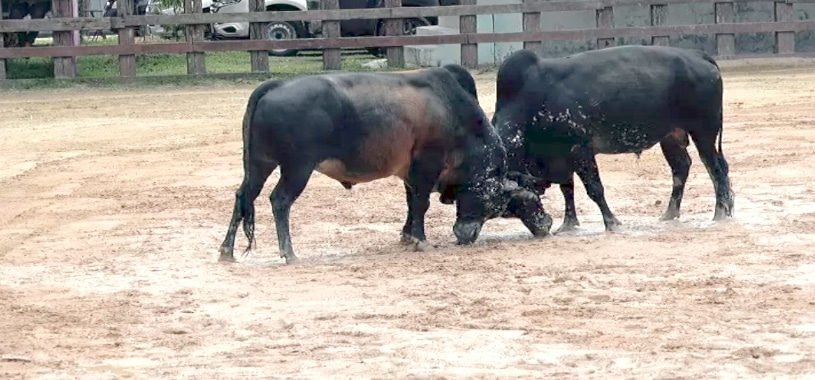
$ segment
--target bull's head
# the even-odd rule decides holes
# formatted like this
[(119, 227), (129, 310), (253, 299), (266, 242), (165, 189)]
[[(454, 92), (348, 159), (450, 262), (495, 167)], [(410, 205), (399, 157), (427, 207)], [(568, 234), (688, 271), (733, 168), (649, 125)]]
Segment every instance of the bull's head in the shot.
[[(456, 194), (457, 218), (453, 228), (458, 244), (470, 244), (476, 241), (484, 224), (487, 220), (503, 216), (506, 212), (510, 202), (520, 205), (541, 202), (535, 193), (521, 187), (514, 181), (503, 179), (499, 188), (495, 191), (479, 196), (477, 192), (461, 191)], [(548, 227), (540, 227), (541, 230), (545, 229), (548, 233)], [(491, 198), (487, 200), (481, 197), (485, 196)]]
[(470, 140), (464, 150), (461, 164), (451, 171), (452, 180), (440, 185), (439, 191), (442, 193), (440, 199), (444, 203), (450, 203), (455, 200), (457, 212), (457, 217), (453, 228), (458, 244), (471, 244), (476, 240), (485, 221), (503, 215), (512, 199), (529, 199), (518, 203), (525, 204), (534, 199), (535, 203), (540, 201), (537, 194), (526, 189), (506, 177), (506, 151), (494, 130), (489, 125), (486, 134)]

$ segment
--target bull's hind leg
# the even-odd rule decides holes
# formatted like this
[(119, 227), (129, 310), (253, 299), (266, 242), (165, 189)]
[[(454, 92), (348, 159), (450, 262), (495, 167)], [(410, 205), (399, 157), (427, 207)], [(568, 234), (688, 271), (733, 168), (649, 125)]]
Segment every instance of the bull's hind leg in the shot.
[(249, 242), (244, 255), (253, 249), (255, 240), (254, 233), (254, 202), (260, 193), (265, 182), (268, 177), (276, 168), (278, 164), (270, 163), (250, 163), (250, 167), (244, 171), (244, 177), (240, 186), (235, 194), (235, 201), (231, 218), (228, 230), (220, 248), (220, 252), (219, 261), (228, 262), (235, 262), (233, 252), (238, 225), (243, 219), (243, 224), (244, 232)]
[(664, 156), (671, 169), (673, 182), (672, 192), (665, 212), (660, 218), (661, 222), (680, 218), (680, 209), (684, 191), (692, 161), (687, 151), (687, 147), (689, 143), (687, 134), (683, 131), (678, 131), (669, 135), (660, 142), (660, 145)]
[(574, 181), (573, 174), (569, 174), (569, 180), (560, 185), (560, 189), (563, 195), (565, 204), (564, 219), (562, 225), (556, 230), (555, 234), (557, 234), (574, 230), (576, 226), (580, 225), (579, 221), (576, 215), (576, 209), (574, 201)]
[(729, 178), (729, 166), (721, 151), (717, 151), (715, 145), (716, 133), (707, 133), (707, 129), (705, 131), (701, 132), (692, 131), (690, 134), (693, 139), (699, 153), (700, 158), (704, 164), (713, 183), (716, 199), (714, 215), (713, 220), (716, 221), (732, 217), (734, 205), (733, 194)]
[(411, 244), (413, 241), (412, 233), (413, 217), (413, 210), (412, 203), (413, 196), (411, 188), (409, 184), (405, 181), (404, 186), (406, 194), (407, 211), (407, 215), (405, 223), (403, 227), (400, 242), (403, 244)]
[(316, 164), (308, 164), (298, 163), (298, 164), (287, 166), (281, 166), (281, 176), (270, 196), (278, 240), (280, 254), (285, 260), (287, 264), (293, 263), (299, 260), (294, 253), (290, 235), (290, 224), (289, 219), (291, 206), (301, 194), (308, 182)]

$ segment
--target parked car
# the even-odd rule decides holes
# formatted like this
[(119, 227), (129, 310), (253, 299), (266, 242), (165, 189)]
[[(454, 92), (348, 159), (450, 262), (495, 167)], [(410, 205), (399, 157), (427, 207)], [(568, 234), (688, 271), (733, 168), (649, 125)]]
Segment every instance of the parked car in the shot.
[[(385, 36), (385, 19), (356, 19), (354, 20), (346, 20), (340, 21), (341, 37), (375, 36)], [(433, 25), (437, 25), (437, 17), (422, 17), (416, 18), (405, 19), (402, 30), (402, 35), (415, 35), (417, 27)], [(339, 0), (339, 5), (340, 9), (353, 9), (380, 8), (384, 7), (384, 0)], [(402, 0), (402, 7), (416, 7), (439, 6), (439, 0)], [(321, 21), (316, 21), (309, 24), (310, 37), (315, 38), (321, 37)], [(382, 55), (383, 49), (377, 48), (369, 48), (368, 51), (375, 55)], [(319, 1), (314, 1), (310, 3), (312, 9), (319, 9)]]
[[(267, 24), (265, 34), (267, 39), (290, 39), (303, 38), (308, 35), (307, 26), (299, 22), (276, 22)], [(217, 23), (212, 26), (212, 32), (208, 37), (214, 40), (227, 39), (244, 39), (249, 38), (249, 22), (231, 22), (229, 23)], [(249, 0), (218, 0), (211, 3), (211, 13), (249, 13)], [(265, 0), (266, 11), (305, 11), (309, 8), (306, 0)], [(297, 54), (297, 50), (285, 49), (270, 50), (271, 55), (286, 56)]]
[[(118, 0), (107, 0), (103, 8), (103, 17), (118, 17)], [(149, 4), (151, 0), (134, 0), (132, 4), (133, 4), (133, 9), (131, 10), (131, 14), (140, 15), (145, 15), (147, 11)], [(141, 36), (141, 30), (137, 29), (135, 33), (137, 36)]]
[[(266, 29), (266, 38), (279, 40), (303, 38), (319, 38), (322, 34), (321, 21), (306, 22), (290, 21), (269, 23)], [(341, 37), (384, 35), (384, 20), (378, 19), (341, 20)], [(249, 22), (239, 22), (237, 23), (221, 23), (213, 25), (211, 39), (238, 38), (249, 38)], [(320, 9), (320, 0), (266, 0), (266, 10), (293, 11), (315, 9)], [(212, 3), (211, 8), (213, 13), (249, 13), (248, 0), (221, 0)], [(384, 0), (339, 0), (339, 9), (359, 9), (384, 7)], [(416, 18), (406, 20), (403, 33), (407, 35), (415, 34), (416, 27), (438, 24), (435, 18)], [(438, 6), (440, 0), (402, 0), (403, 7)], [(273, 49), (268, 53), (275, 56), (292, 56), (298, 53), (298, 49)], [(380, 49), (368, 49), (376, 53)]]

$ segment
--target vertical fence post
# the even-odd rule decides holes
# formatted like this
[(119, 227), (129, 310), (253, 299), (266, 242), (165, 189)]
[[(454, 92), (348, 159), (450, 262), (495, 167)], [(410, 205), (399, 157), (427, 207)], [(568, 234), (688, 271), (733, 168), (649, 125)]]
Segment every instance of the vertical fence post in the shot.
[[(78, 0), (70, 0), (69, 16), (65, 17), (75, 18), (80, 17), (79, 12), (78, 14), (80, 5)], [(73, 46), (81, 46), (81, 30), (70, 30), (71, 35), (71, 39), (73, 42)], [(73, 60), (76, 61), (77, 57), (73, 57)]]
[[(596, 10), (596, 24), (597, 28), (602, 29), (609, 29), (613, 28), (613, 8), (610, 6), (606, 7)], [(597, 38), (597, 48), (600, 49), (611, 46), (615, 45), (615, 38)]]
[[(123, 54), (119, 56), (120, 77), (136, 77), (136, 71), (135, 54)], [(118, 45), (133, 45), (135, 41), (134, 34), (134, 28), (126, 26), (118, 30)], [(117, 14), (123, 19), (125, 19), (133, 13), (133, 0), (117, 0)]]
[[(386, 50), (388, 67), (395, 68), (404, 68), (405, 66), (404, 50), (403, 46), (389, 46)], [(402, 36), (405, 28), (405, 22), (408, 20), (400, 19), (387, 19), (385, 22), (387, 36)], [(398, 8), (402, 6), (401, 0), (385, 0), (385, 8)]]
[[(781, 54), (791, 54), (795, 52), (795, 32), (778, 31), (775, 33), (776, 47), (776, 53)], [(778, 22), (785, 21), (794, 21), (795, 14), (794, 13), (793, 4), (788, 2), (774, 2), (774, 21)]]
[[(341, 70), (341, 49), (336, 48), (334, 49), (323, 49), (323, 70)], [(322, 23), (322, 33), (325, 38), (332, 39), (341, 37), (340, 25), (340, 21), (336, 20), (324, 20)], [(339, 0), (321, 0), (321, 8), (325, 10), (330, 10), (339, 9)]]
[[(722, 57), (731, 57), (735, 56), (735, 35), (731, 33), (722, 33), (716, 34), (717, 50), (717, 56)], [(716, 24), (733, 23), (735, 22), (735, 17), (734, 2), (715, 2)]]
[[(541, 12), (525, 12), (522, 17), (523, 19), (523, 32), (536, 32), (540, 31), (541, 17)], [(523, 49), (532, 51), (540, 54), (542, 44), (540, 40), (534, 41), (523, 41)], [(540, 0), (523, 0), (523, 3), (540, 3)]]
[[(76, 77), (76, 57), (53, 57), (53, 62), (54, 78), (71, 78)], [(73, 2), (70, 0), (52, 0), (52, 10), (55, 18), (73, 18), (73, 13), (72, 8)], [(74, 46), (75, 44), (73, 31), (55, 31), (53, 34), (53, 41), (55, 46)]]
[[(78, 13), (79, 17), (92, 17), (90, 10), (90, 0), (80, 0), (79, 5)], [(88, 31), (78, 31), (79, 35), (79, 45), (82, 45), (86, 38)]]
[[(655, 4), (650, 6), (651, 19), (650, 26), (661, 26), (665, 25), (665, 21), (667, 16), (667, 6), (663, 4)], [(669, 36), (652, 36), (651, 41), (651, 45), (669, 46), (670, 44)]]
[[(206, 67), (205, 52), (188, 52), (186, 56), (187, 60), (187, 74), (193, 76), (206, 74)], [(203, 25), (187, 25), (185, 29), (185, 41), (192, 46), (196, 42), (204, 41), (204, 29)], [(189, 14), (202, 14), (202, 0), (184, 0), (184, 13)]]
[[(266, 50), (250, 50), (251, 71), (254, 73), (269, 71), (269, 52)], [(262, 22), (252, 22), (250, 25), (250, 40), (264, 40), (268, 23)], [(249, 8), (250, 12), (265, 12), (265, 0), (249, 0)]]
[[(6, 68), (6, 59), (4, 59), (0, 58), (0, 80), (4, 80), (7, 79)], [(5, 35), (4, 33), (0, 33), (0, 49), (5, 48)], [(3, 9), (2, 5), (2, 1), (0, 0), (0, 19), (2, 16)]]
[[(476, 43), (466, 43), (461, 45), (461, 65), (468, 68), (475, 68), (478, 64), (478, 48)], [(460, 18), (460, 34), (470, 34), (477, 33), (477, 15), (462, 15)], [(460, 5), (476, 5), (478, 1), (474, 0), (460, 0)]]

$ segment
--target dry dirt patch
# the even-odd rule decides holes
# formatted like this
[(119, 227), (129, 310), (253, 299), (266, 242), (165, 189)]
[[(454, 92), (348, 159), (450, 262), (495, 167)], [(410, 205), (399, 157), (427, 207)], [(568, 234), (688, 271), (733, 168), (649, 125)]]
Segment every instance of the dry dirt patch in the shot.
[[(595, 378), (752, 378), (815, 373), (815, 301), (812, 274), (815, 269), (815, 165), (811, 159), (815, 145), (815, 71), (805, 68), (778, 70), (763, 66), (730, 71), (725, 77), (726, 95), (724, 146), (736, 195), (736, 220), (713, 224), (713, 187), (695, 152), (680, 222), (657, 222), (670, 193), (670, 173), (657, 147), (641, 155), (601, 156), (599, 161), (609, 203), (625, 225), (621, 234), (604, 234), (599, 212), (581, 189), (575, 196), (582, 227), (573, 235), (534, 241), (517, 220), (489, 221), (478, 244), (468, 248), (454, 246), (451, 232), (454, 210), (434, 200), (428, 215), (428, 236), (440, 248), (428, 253), (409, 252), (397, 242), (406, 207), (401, 184), (393, 179), (358, 186), (350, 191), (316, 173), (292, 211), (292, 233), (296, 251), (306, 264), (293, 267), (280, 266), (267, 195), (278, 176), (274, 173), (257, 205), (259, 251), (237, 265), (216, 264), (217, 248), (224, 234), (241, 172), (240, 120), (251, 86), (169, 90), (77, 90), (14, 92), (0, 95), (4, 115), (0, 145), (0, 219), (0, 376), (8, 378), (327, 378), (540, 378), (544, 376)], [(494, 101), (494, 73), (477, 76), (482, 105), (491, 114)], [(562, 216), (562, 197), (556, 188), (543, 198), (558, 226)]]

